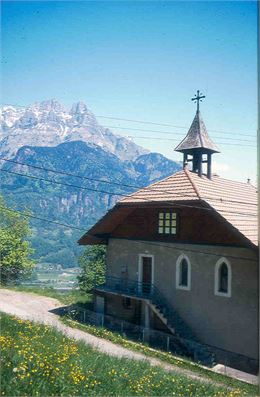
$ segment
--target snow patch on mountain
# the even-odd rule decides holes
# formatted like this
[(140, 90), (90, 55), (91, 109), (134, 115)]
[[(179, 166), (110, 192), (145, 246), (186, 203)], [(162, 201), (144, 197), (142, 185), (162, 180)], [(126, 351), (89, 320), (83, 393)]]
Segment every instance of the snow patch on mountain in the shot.
[(37, 146), (53, 147), (65, 142), (76, 141), (81, 141), (99, 146), (104, 150), (115, 155), (122, 160), (133, 160), (149, 151), (137, 145), (130, 140), (117, 134), (112, 133), (109, 129), (101, 126), (94, 115), (83, 102), (79, 102), (73, 105), (71, 109), (67, 109), (57, 101), (53, 99), (33, 104), (27, 107), (3, 106), (0, 110), (0, 151), (1, 155), (10, 156), (15, 156), (18, 149), (26, 145)]

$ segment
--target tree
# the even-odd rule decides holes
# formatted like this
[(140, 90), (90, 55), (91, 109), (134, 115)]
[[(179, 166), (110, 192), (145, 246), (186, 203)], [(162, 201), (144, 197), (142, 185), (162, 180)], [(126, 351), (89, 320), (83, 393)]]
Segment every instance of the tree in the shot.
[(5, 285), (10, 282), (14, 282), (30, 276), (34, 264), (30, 257), (33, 251), (29, 242), (25, 239), (30, 233), (28, 222), (28, 220), (23, 218), (20, 214), (4, 208), (7, 208), (3, 199), (0, 195), (0, 283)]
[(95, 245), (90, 247), (87, 247), (83, 254), (79, 258), (79, 264), (81, 268), (81, 272), (78, 278), (80, 289), (86, 292), (90, 292), (94, 285), (99, 285), (105, 282), (105, 275), (106, 267), (105, 263), (106, 251), (106, 246), (99, 245)]

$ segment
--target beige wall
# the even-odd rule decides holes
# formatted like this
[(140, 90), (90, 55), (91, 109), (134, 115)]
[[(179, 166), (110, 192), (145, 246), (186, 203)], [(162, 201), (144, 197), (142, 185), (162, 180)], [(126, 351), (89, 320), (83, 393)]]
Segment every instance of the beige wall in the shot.
[[(149, 254), (154, 256), (154, 283), (172, 303), (184, 320), (192, 329), (201, 342), (234, 352), (246, 355), (252, 358), (257, 358), (258, 348), (258, 266), (257, 262), (241, 259), (233, 259), (228, 256), (249, 257), (256, 260), (257, 255), (249, 249), (242, 248), (166, 243), (153, 243), (114, 239), (110, 239), (107, 252), (108, 275), (120, 277), (122, 266), (127, 266), (130, 279), (138, 280), (138, 263), (140, 254)], [(215, 263), (222, 257), (227, 257), (231, 265), (232, 271), (232, 297), (215, 296), (214, 291), (214, 285)], [(191, 263), (191, 291), (176, 289), (176, 260), (182, 253), (187, 255)], [(204, 251), (217, 254), (216, 256), (197, 252)], [(187, 252), (188, 248), (195, 252)]]

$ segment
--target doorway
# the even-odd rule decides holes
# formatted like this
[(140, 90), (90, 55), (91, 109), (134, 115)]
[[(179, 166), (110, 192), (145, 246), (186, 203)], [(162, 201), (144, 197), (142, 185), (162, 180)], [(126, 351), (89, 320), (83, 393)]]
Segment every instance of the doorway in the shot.
[(140, 289), (143, 293), (148, 294), (150, 295), (153, 282), (153, 275), (154, 259), (152, 255), (145, 255), (141, 254), (139, 257), (139, 277)]

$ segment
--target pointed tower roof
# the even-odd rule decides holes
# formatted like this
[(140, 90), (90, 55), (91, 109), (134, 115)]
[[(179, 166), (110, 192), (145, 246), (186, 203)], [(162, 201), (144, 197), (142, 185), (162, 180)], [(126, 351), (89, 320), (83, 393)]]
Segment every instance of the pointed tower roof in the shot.
[(219, 153), (219, 150), (210, 138), (207, 132), (206, 127), (202, 119), (201, 114), (199, 110), (197, 111), (190, 128), (186, 136), (175, 149), (175, 151), (183, 152), (187, 151), (194, 149), (206, 149), (205, 152)]

